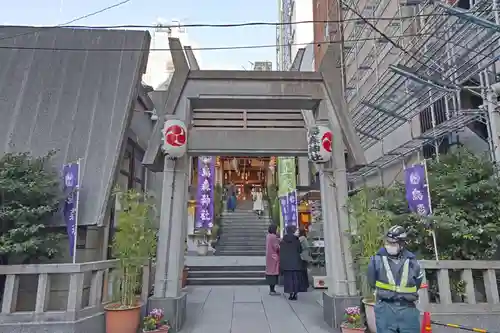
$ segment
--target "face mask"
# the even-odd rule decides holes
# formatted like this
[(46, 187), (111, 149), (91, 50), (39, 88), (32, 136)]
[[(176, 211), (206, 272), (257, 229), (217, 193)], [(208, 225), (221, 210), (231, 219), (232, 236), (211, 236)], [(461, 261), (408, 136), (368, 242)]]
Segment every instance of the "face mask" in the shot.
[(392, 245), (387, 244), (386, 243), (385, 248), (389, 255), (395, 255), (399, 254), (400, 250), (400, 248), (398, 244)]
[(299, 236), (299, 232), (297, 231), (293, 234), (298, 237)]

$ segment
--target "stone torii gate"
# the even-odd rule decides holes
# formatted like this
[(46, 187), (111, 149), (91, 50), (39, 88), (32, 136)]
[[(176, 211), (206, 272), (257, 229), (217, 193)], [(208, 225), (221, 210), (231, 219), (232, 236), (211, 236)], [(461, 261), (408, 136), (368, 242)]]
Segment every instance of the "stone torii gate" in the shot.
[[(326, 165), (320, 167), (320, 178), (324, 225), (325, 254), (328, 288), (323, 297), (324, 320), (332, 327), (339, 327), (345, 307), (359, 301), (350, 251), (350, 241), (345, 232), (348, 228), (348, 216), (345, 207), (347, 196), (347, 184), (344, 152), (346, 148), (356, 165), (365, 165), (364, 153), (354, 128), (343, 97), (341, 85), (341, 75), (335, 56), (340, 50), (339, 45), (331, 44), (328, 49), (318, 72), (299, 72), (305, 49), (299, 50), (290, 71), (270, 71), (200, 70), (190, 46), (183, 48), (178, 38), (170, 38), (169, 43), (175, 70), (163, 100), (164, 105), (155, 105), (160, 119), (179, 119), (188, 127), (187, 154), (175, 160), (166, 158), (161, 151), (161, 130), (164, 122), (158, 121), (150, 138), (143, 164), (152, 171), (163, 173), (163, 182), (154, 292), (147, 307), (163, 308), (174, 329), (179, 331), (186, 318), (186, 294), (182, 292), (181, 283), (184, 260), (184, 243), (186, 236), (188, 189), (188, 176), (190, 165), (190, 156), (202, 155), (307, 156), (306, 128), (319, 123), (329, 127), (334, 134), (332, 158)], [(244, 116), (242, 128), (224, 128), (223, 120), (227, 122), (235, 110), (255, 110), (272, 113), (294, 110), (303, 116), (303, 126), (286, 126), (287, 116), (282, 116), (283, 122), (276, 120), (272, 127), (259, 120), (252, 123)], [(204, 112), (206, 119), (213, 119), (217, 113), (223, 115), (219, 122), (211, 121), (212, 126), (198, 125), (193, 116), (198, 112)]]

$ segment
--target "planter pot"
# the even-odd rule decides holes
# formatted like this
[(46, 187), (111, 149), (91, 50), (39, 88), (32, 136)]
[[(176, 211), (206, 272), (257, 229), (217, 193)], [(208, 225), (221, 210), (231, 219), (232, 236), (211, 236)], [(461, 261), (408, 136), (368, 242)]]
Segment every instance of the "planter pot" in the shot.
[(208, 244), (199, 244), (197, 247), (197, 254), (201, 256), (206, 256), (208, 252)]
[(187, 283), (189, 269), (185, 266), (184, 266), (183, 270), (182, 281), (182, 288), (186, 287)]
[(136, 333), (138, 330), (140, 325), (141, 303), (134, 307), (121, 308), (118, 304), (110, 304), (105, 306), (106, 333)]
[(366, 328), (351, 328), (345, 327), (342, 325), (341, 324), (341, 329), (342, 333), (364, 333)]
[(143, 330), (142, 332), (145, 333), (168, 333), (170, 328), (169, 326), (164, 326), (162, 327), (161, 327), (155, 330), (151, 331), (147, 331)]
[(375, 303), (370, 300), (364, 299), (362, 301), (364, 305), (365, 309), (365, 313), (368, 327), (371, 333), (376, 333), (376, 325), (374, 308), (374, 304)]

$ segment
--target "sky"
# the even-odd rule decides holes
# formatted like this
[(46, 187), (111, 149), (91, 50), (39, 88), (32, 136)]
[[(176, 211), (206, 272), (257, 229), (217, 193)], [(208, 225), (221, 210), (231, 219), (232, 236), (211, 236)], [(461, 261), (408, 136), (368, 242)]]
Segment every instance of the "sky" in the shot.
[[(72, 24), (93, 26), (106, 25), (123, 25), (127, 24), (146, 25), (154, 24), (160, 17), (168, 21), (178, 20), (186, 24), (209, 23), (224, 24), (257, 21), (276, 22), (278, 18), (276, 0), (266, 0), (239, 1), (231, 0), (131, 0), (130, 2), (113, 9), (79, 21)], [(7, 2), (0, 12), (0, 24), (11, 25), (34, 25), (39, 26), (60, 24), (120, 2), (119, 0), (26, 0), (20, 1), (0, 0), (0, 4)], [(189, 40), (199, 47), (239, 46), (248, 45), (275, 45), (276, 31), (274, 26), (259, 27), (217, 28), (188, 28)], [(201, 51), (201, 62), (206, 69), (244, 69), (251, 70), (252, 66), (249, 62), (270, 60), (275, 63), (276, 53), (275, 47), (255, 49), (235, 50), (207, 50)]]

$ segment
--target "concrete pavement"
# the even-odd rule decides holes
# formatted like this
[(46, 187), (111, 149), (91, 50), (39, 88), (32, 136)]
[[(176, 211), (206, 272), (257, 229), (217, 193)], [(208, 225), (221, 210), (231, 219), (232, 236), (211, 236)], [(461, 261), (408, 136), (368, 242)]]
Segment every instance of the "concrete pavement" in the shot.
[[(188, 286), (188, 298), (187, 321), (181, 333), (312, 333), (335, 333), (339, 332), (329, 328), (323, 320), (322, 308), (317, 301), (321, 295), (321, 291), (315, 291), (299, 294), (299, 301), (289, 301), (283, 296), (268, 296), (268, 286)], [(277, 290), (281, 291), (278, 286)]]

